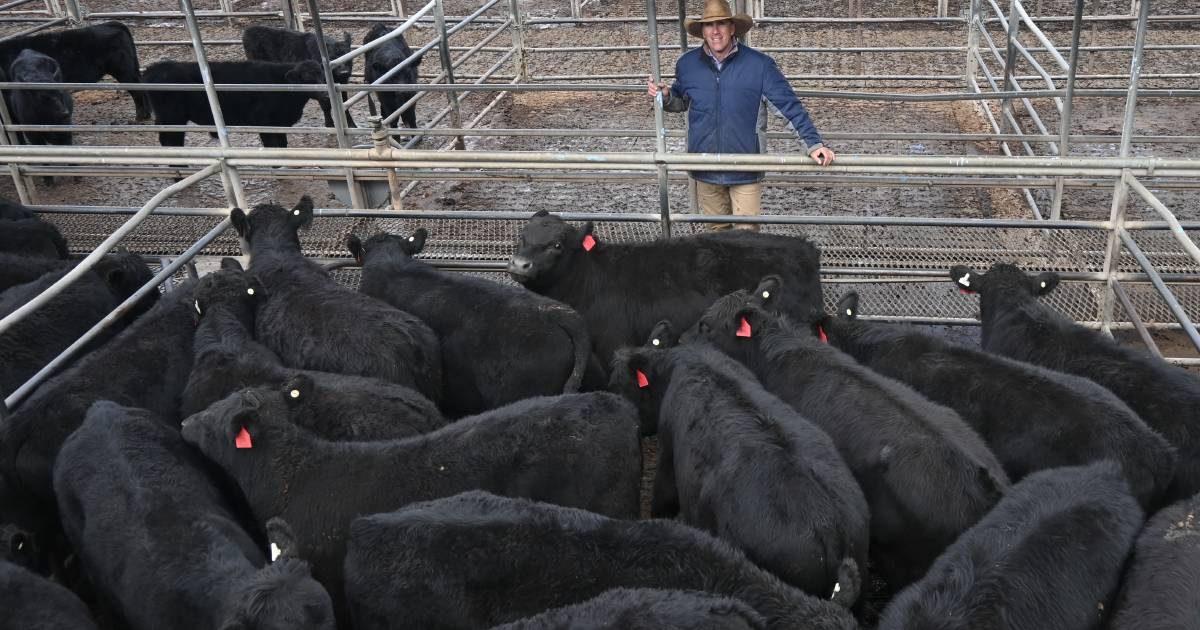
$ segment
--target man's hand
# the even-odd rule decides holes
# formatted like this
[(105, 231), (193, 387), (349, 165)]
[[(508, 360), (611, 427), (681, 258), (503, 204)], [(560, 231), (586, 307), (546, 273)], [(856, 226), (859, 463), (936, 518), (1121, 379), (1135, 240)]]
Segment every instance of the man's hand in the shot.
[(669, 100), (670, 96), (668, 88), (665, 83), (655, 83), (652, 76), (649, 76), (647, 82), (647, 90), (650, 97), (653, 98), (657, 96), (660, 92), (663, 92), (663, 100), (664, 104)]
[(808, 155), (818, 162), (819, 165), (826, 166), (832, 163), (836, 157), (835, 153), (831, 149), (822, 146), (810, 152)]

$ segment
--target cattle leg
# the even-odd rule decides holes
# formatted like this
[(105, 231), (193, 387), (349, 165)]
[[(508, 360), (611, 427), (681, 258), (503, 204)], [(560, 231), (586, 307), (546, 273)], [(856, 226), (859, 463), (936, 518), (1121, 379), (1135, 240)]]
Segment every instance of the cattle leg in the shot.
[[(165, 147), (168, 146), (182, 147), (185, 143), (185, 132), (159, 132), (160, 145)], [(160, 121), (155, 124), (165, 124)]]
[(267, 148), (287, 148), (287, 143), (286, 134), (276, 133), (261, 133), (260, 138), (264, 147)]
[(668, 436), (664, 433), (658, 434), (657, 466), (651, 500), (651, 518), (667, 518), (674, 517), (680, 510), (678, 490), (676, 482), (671, 445)]
[(331, 101), (327, 98), (319, 98), (318, 102), (323, 113), (324, 117), (324, 122), (326, 127), (334, 127), (335, 125), (331, 113)]

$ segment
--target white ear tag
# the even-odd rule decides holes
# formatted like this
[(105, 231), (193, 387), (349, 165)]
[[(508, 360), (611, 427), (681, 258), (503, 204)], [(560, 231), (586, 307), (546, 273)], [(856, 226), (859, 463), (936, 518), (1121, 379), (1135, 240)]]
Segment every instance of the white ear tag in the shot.
[(1040, 283), (1040, 287), (1044, 289), (1045, 287), (1046, 289), (1047, 284), (1044, 280)]
[(406, 239), (410, 242), (411, 242), (415, 241), (415, 237), (411, 236)]
[(651, 341), (652, 345), (656, 347), (661, 345), (661, 343), (659, 339), (656, 338)]
[(833, 600), (840, 591), (841, 590), (840, 583), (835, 583), (835, 585), (833, 589), (833, 594), (831, 597)]
[(294, 399), (298, 399), (301, 395), (301, 392), (297, 389), (292, 389), (289, 393), (290, 397)]
[(970, 287), (970, 280), (969, 280), (971, 273), (966, 273), (963, 277), (958, 279), (958, 283), (965, 287)]
[(849, 316), (853, 316), (853, 310), (849, 308), (847, 308), (846, 311), (846, 315)]
[(293, 213), (295, 216), (299, 216), (301, 214), (299, 210), (294, 208)]
[(24, 542), (22, 541), (17, 543), (17, 551), (22, 551), (24, 546)]
[(194, 308), (196, 312), (198, 315), (202, 315), (202, 310), (198, 300), (194, 300)]
[(273, 541), (270, 545), (271, 559), (272, 562), (275, 562), (281, 554), (281, 550)]
[(770, 292), (768, 291), (763, 291), (761, 295), (763, 299), (768, 299), (770, 296)]
[(250, 287), (251, 288), (247, 288), (247, 294), (252, 296), (255, 295), (255, 291), (254, 288)]

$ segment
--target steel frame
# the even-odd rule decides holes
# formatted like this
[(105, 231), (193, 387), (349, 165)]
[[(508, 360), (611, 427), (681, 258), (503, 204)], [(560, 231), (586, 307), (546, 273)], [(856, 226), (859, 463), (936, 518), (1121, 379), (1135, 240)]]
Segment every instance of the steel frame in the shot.
[[(282, 0), (279, 11), (196, 11), (189, 0), (180, 0), (180, 12), (90, 13), (76, 0), (46, 0), (46, 12), (1, 16), (36, 22), (20, 35), (83, 19), (181, 18), (187, 24), (190, 42), (142, 42), (163, 45), (193, 45), (204, 85), (56, 84), (67, 89), (204, 90), (214, 111), (214, 126), (187, 126), (190, 131), (215, 130), (220, 148), (0, 146), (0, 155), (23, 201), (34, 204), (24, 180), (37, 174), (140, 175), (168, 172), (188, 176), (155, 196), (68, 275), (30, 303), (0, 321), (0, 333), (67, 286), (173, 194), (211, 176), (221, 176), (228, 207), (201, 211), (223, 217), (231, 206), (247, 205), (239, 177), (344, 177), (355, 206), (338, 216), (435, 216), (399, 210), (404, 194), (425, 179), (540, 178), (550, 181), (657, 181), (659, 193), (658, 215), (602, 215), (603, 220), (655, 222), (669, 235), (672, 222), (707, 222), (715, 219), (671, 211), (667, 188), (691, 170), (757, 170), (773, 172), (780, 185), (886, 185), (1002, 186), (1022, 189), (1034, 218), (1024, 222), (1051, 230), (1087, 227), (1109, 231), (1104, 271), (1082, 279), (1104, 283), (1100, 327), (1106, 331), (1132, 324), (1153, 353), (1160, 354), (1122, 283), (1147, 281), (1153, 285), (1199, 352), (1200, 335), (1166, 282), (1200, 282), (1200, 276), (1159, 273), (1131, 234), (1140, 230), (1169, 230), (1189, 257), (1200, 266), (1200, 251), (1184, 229), (1200, 229), (1200, 224), (1182, 224), (1149, 188), (1200, 188), (1200, 159), (1132, 158), (1131, 144), (1200, 143), (1200, 136), (1134, 136), (1132, 121), (1138, 95), (1198, 97), (1197, 89), (1138, 89), (1141, 78), (1192, 79), (1200, 74), (1141, 74), (1144, 52), (1200, 49), (1194, 45), (1145, 45), (1148, 23), (1200, 21), (1200, 16), (1151, 16), (1149, 0), (1135, 3), (1136, 16), (1086, 16), (1077, 0), (1073, 17), (1031, 16), (1019, 0), (1011, 0), (1007, 17), (995, 0), (971, 0), (966, 18), (946, 16), (948, 3), (938, 2), (938, 18), (835, 18), (840, 23), (919, 23), (966, 27), (966, 46), (814, 48), (766, 48), (767, 52), (904, 52), (966, 54), (964, 74), (915, 77), (924, 81), (965, 83), (966, 92), (935, 94), (857, 92), (842, 90), (796, 90), (805, 98), (854, 98), (891, 101), (976, 101), (982, 105), (993, 133), (973, 134), (829, 134), (830, 139), (929, 139), (1000, 142), (1005, 157), (845, 155), (832, 167), (819, 168), (805, 155), (698, 155), (670, 152), (665, 139), (684, 135), (684, 130), (666, 128), (660, 100), (656, 103), (654, 129), (475, 129), (507, 93), (518, 91), (641, 91), (642, 86), (595, 82), (646, 76), (623, 74), (583, 77), (539, 76), (529, 71), (531, 56), (584, 52), (582, 47), (527, 47), (525, 30), (533, 25), (646, 23), (647, 45), (604, 47), (612, 51), (649, 51), (652, 75), (661, 79), (659, 50), (686, 49), (688, 43), (681, 31), (679, 44), (658, 45), (659, 27), (677, 16), (657, 16), (656, 0), (646, 0), (646, 18), (586, 18), (581, 3), (572, 0), (572, 18), (527, 19), (516, 0), (507, 1), (508, 15), (487, 17), (501, 0), (482, 0), (479, 9), (464, 17), (445, 16), (441, 0), (431, 0), (414, 12), (397, 0), (389, 13), (343, 14), (321, 12), (318, 0)], [(440, 71), (431, 82), (413, 86), (336, 84), (331, 69), (364, 54), (379, 41), (332, 60), (321, 44), (325, 85), (238, 86), (213, 84), (205, 58), (205, 47), (239, 42), (202, 40), (200, 19), (276, 16), (289, 26), (309, 25), (320, 35), (324, 23), (370, 19), (397, 22), (390, 39), (419, 23), (434, 26), (438, 35), (413, 56), (438, 48)], [(334, 104), (335, 129), (225, 126), (216, 95), (221, 90), (308, 90), (323, 88)], [(414, 101), (435, 92), (446, 92), (448, 104), (420, 134), (402, 147), (377, 116), (369, 128), (347, 128), (343, 112), (373, 91), (420, 89)], [(464, 137), (497, 135), (653, 137), (656, 151), (640, 153), (464, 152)], [(1102, 158), (1069, 157), (1071, 144), (1109, 144), (1114, 137), (1070, 133), (1073, 100), (1082, 97), (1127, 97), (1118, 156)], [(1014, 222), (993, 220), (770, 216), (720, 219), (725, 222), (859, 225), (1008, 226)], [(1080, 53), (1128, 50), (1132, 56), (1126, 89), (1076, 89), (1078, 79), (1111, 80), (1123, 75), (1076, 75)], [(229, 144), (229, 134), (262, 131), (336, 135), (339, 149), (242, 149)], [(1108, 222), (1087, 222), (1062, 219), (1064, 189), (1113, 185), (1112, 213)], [(1082, 23), (1136, 21), (1133, 46), (1079, 46)], [(3, 402), (10, 408), (130, 304), (137, 294)], [(153, 290), (229, 226), (224, 220), (162, 270), (141, 292)], [(394, 208), (383, 212), (365, 208), (362, 183), (387, 180)], [(16, 126), (0, 105), (0, 139), (11, 132), (69, 128), (77, 132), (112, 131), (115, 126)], [(1066, 56), (1037, 24), (1071, 20), (1071, 43)], [(1157, 213), (1162, 221), (1127, 221), (1125, 214), (1131, 190)], [(456, 69), (479, 52), (499, 54), (501, 59), (480, 75), (457, 74)], [(461, 102), (477, 92), (494, 92), (493, 98), (473, 120), (461, 122)], [(452, 46), (451, 36), (468, 27), (491, 28), (487, 37), (473, 46)], [(807, 81), (896, 81), (897, 75), (803, 75)], [(1060, 119), (1056, 129), (1041, 118), (1032, 100), (1050, 98)], [(462, 220), (523, 218), (525, 213), (449, 213)], [(1052, 205), (1046, 220), (1030, 190), (1052, 189)], [(433, 150), (412, 150), (419, 139), (449, 136), (449, 142)], [(762, 23), (813, 24), (831, 19), (761, 17)], [(1131, 255), (1143, 272), (1137, 275), (1118, 271), (1121, 253)], [(1033, 53), (1048, 55), (1065, 75), (1048, 73)], [(1012, 109), (1016, 100), (1038, 133), (1028, 133)], [(114, 209), (45, 207), (50, 212), (110, 212)], [(1119, 302), (1129, 316), (1129, 324), (1113, 322), (1113, 308)], [(1002, 53), (988, 27), (996, 26), (1006, 34)], [(881, 269), (870, 273), (898, 279), (913, 273)], [(151, 125), (118, 126), (131, 131), (172, 129)], [(765, 3), (753, 1), (748, 9), (762, 16)], [(512, 46), (494, 45), (506, 30)], [(1022, 26), (1038, 45), (1021, 42)], [(20, 84), (0, 83), (3, 89), (34, 89)], [(999, 119), (986, 103), (1001, 101)], [(16, 0), (0, 10), (16, 8), (33, 0)], [(1018, 63), (1028, 65), (1033, 74), (1017, 74)], [(861, 269), (825, 271), (861, 276)], [(452, 126), (433, 128), (449, 115)], [(1034, 90), (1021, 85), (1029, 80), (1041, 84)], [(993, 73), (988, 56), (1003, 69)], [(1039, 155), (1034, 147), (1045, 147), (1050, 155)], [(981, 72), (990, 91), (978, 83)]]

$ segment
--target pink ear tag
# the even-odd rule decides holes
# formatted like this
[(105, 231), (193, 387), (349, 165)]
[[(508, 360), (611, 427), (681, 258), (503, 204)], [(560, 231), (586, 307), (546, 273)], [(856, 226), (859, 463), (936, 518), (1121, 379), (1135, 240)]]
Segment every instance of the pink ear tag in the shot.
[(640, 369), (636, 371), (636, 375), (637, 383), (639, 388), (646, 388), (649, 384), (648, 379), (644, 373)]
[(597, 242), (595, 238), (590, 234), (588, 234), (583, 237), (582, 244), (584, 250), (589, 252), (596, 246)]
[(246, 428), (242, 427), (235, 439), (236, 448), (241, 449), (248, 449), (252, 448), (252, 442), (251, 437)]
[(751, 327), (748, 321), (742, 316), (740, 323), (740, 325), (736, 332), (736, 336), (740, 337), (744, 337), (748, 338), (751, 337)]
[(828, 338), (822, 326), (818, 326), (818, 332), (819, 340), (823, 343), (828, 343)]

